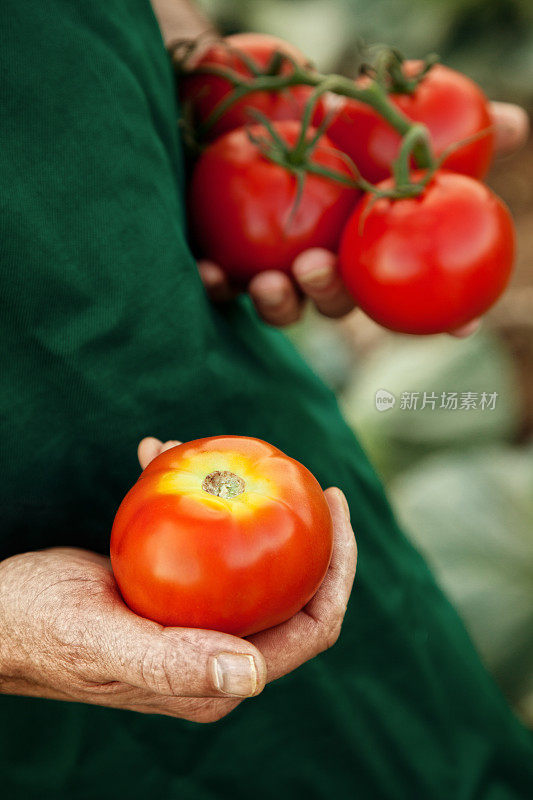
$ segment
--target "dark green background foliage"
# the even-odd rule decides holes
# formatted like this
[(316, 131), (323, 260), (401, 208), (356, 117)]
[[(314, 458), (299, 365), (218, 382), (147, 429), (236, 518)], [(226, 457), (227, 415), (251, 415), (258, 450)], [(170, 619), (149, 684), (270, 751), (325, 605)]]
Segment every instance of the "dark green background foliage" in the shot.
[(243, 29), (256, 29), (286, 36), (307, 51), (306, 43), (316, 45), (310, 54), (325, 68), (354, 65), (354, 43), (359, 36), (366, 41), (393, 44), (403, 50), (406, 56), (419, 57), (436, 50), (446, 63), (464, 71), (476, 79), (493, 95), (517, 100), (529, 105), (533, 104), (533, 3), (528, 0), (203, 0), (203, 6), (217, 17), (222, 28), (228, 33)]

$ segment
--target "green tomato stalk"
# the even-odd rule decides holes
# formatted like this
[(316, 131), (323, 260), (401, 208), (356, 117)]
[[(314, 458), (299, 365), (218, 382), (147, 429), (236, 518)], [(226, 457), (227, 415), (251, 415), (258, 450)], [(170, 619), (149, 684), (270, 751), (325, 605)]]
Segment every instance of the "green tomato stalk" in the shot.
[[(307, 103), (302, 120), (300, 137), (292, 148), (283, 143), (273, 127), (265, 117), (256, 112), (253, 116), (266, 127), (271, 139), (254, 140), (267, 157), (299, 175), (308, 171), (347, 183), (346, 176), (312, 163), (309, 157), (320, 136), (324, 132), (330, 120), (327, 116), (317, 133), (310, 140), (308, 133), (315, 107), (320, 97), (326, 93), (357, 100), (371, 107), (397, 131), (403, 139), (399, 154), (393, 166), (394, 186), (387, 190), (380, 190), (359, 175), (356, 165), (346, 156), (354, 175), (353, 185), (378, 197), (398, 197), (415, 196), (421, 193), (439, 165), (433, 153), (427, 128), (419, 123), (414, 123), (390, 101), (389, 92), (412, 92), (437, 60), (435, 55), (428, 57), (417, 74), (409, 79), (405, 77), (402, 70), (403, 58), (394, 50), (382, 49), (375, 70), (366, 70), (370, 82), (363, 86), (357, 85), (353, 80), (337, 74), (326, 75), (319, 73), (309, 64), (300, 64), (290, 55), (277, 50), (262, 71), (253, 60), (239, 50), (234, 50), (251, 73), (251, 77), (243, 76), (230, 68), (205, 65), (194, 69), (195, 74), (215, 75), (229, 82), (233, 90), (213, 110), (206, 120), (198, 127), (197, 134), (200, 139), (204, 138), (216, 123), (233, 105), (255, 92), (279, 92), (292, 87), (306, 85), (315, 88)], [(419, 168), (427, 170), (421, 182), (410, 181), (410, 162), (412, 156)], [(290, 62), (291, 70), (288, 74), (279, 74), (284, 62)], [(177, 69), (186, 72), (183, 61), (177, 61)]]

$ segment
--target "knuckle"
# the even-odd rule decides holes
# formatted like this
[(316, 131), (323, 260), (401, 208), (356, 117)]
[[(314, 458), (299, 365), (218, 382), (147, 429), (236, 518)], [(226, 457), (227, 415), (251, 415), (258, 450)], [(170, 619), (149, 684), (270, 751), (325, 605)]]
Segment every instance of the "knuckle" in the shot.
[(320, 638), (322, 647), (322, 651), (329, 649), (335, 645), (339, 638), (342, 626), (344, 614), (342, 611), (338, 611), (328, 621), (323, 623), (321, 627)]
[(89, 672), (98, 665), (100, 648), (98, 638), (83, 615), (72, 614), (68, 615), (64, 613), (64, 609), (59, 605), (48, 608), (49, 625), (43, 636), (43, 642), (58, 662), (64, 664), (65, 668), (82, 673)]
[(147, 688), (157, 694), (173, 695), (177, 695), (177, 667), (175, 654), (167, 648), (159, 646), (149, 646), (143, 654), (139, 665), (141, 677)]

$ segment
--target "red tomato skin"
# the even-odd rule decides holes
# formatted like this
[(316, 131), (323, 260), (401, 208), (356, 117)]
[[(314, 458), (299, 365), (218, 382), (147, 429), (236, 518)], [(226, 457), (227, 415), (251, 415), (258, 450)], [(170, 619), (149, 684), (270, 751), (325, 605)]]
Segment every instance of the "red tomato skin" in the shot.
[[(515, 237), (513, 221), (506, 206), (487, 186), (469, 177), (446, 171), (438, 171), (421, 197), (400, 200), (380, 199), (373, 204), (370, 195), (363, 199), (347, 223), (341, 243), (339, 261), (342, 278), (356, 302), (365, 313), (381, 325), (394, 331), (413, 334), (433, 334), (453, 331), (483, 314), (501, 295), (511, 275), (515, 252)], [(379, 186), (390, 186), (389, 180)]]
[[(196, 627), (245, 636), (281, 623), (294, 615), (311, 599), (325, 576), (331, 556), (333, 536), (331, 515), (320, 485), (305, 467), (266, 442), (248, 437), (223, 436), (194, 440), (166, 451), (151, 462), (122, 502), (114, 522), (111, 539), (111, 560), (115, 577), (125, 602), (136, 613), (166, 626)], [(189, 459), (210, 459), (214, 451), (220, 460), (237, 454), (254, 474), (268, 478), (274, 490), (273, 496), (264, 497), (252, 514), (243, 516), (217, 507), (216, 499), (204, 492), (208, 502), (194, 492), (160, 492), (160, 480), (172, 479)]]
[[(256, 124), (257, 120), (249, 114), (249, 109), (255, 109), (272, 121), (301, 120), (305, 105), (313, 91), (313, 86), (294, 86), (279, 92), (254, 92), (233, 105), (213, 126), (206, 137), (212, 141), (225, 133), (250, 123)], [(251, 77), (251, 71), (236, 51), (242, 50), (261, 70), (267, 67), (274, 52), (278, 51), (287, 53), (299, 64), (307, 62), (305, 56), (292, 45), (276, 37), (255, 33), (242, 33), (227, 37), (224, 41), (231, 49), (222, 42), (215, 43), (205, 52), (194, 66), (228, 68), (245, 77)], [(193, 111), (193, 120), (196, 125), (201, 124), (232, 89), (231, 83), (219, 76), (193, 74), (180, 78), (179, 91), (181, 102), (190, 104)], [(290, 74), (292, 70), (291, 62), (284, 62), (280, 70), (281, 75)], [(323, 107), (321, 99), (316, 109)]]
[[(427, 125), (436, 157), (440, 157), (449, 146), (479, 134), (479, 138), (459, 147), (446, 158), (443, 165), (446, 169), (481, 179), (486, 175), (491, 163), (494, 147), (494, 137), (489, 102), (479, 87), (469, 77), (438, 63), (430, 71), (412, 94), (391, 94), (390, 99), (409, 119)], [(330, 139), (354, 161), (364, 178), (375, 183), (390, 177), (392, 163), (398, 154), (401, 137), (374, 109), (357, 100), (344, 99), (326, 131)], [(420, 66), (418, 61), (406, 62), (406, 74), (412, 74)], [(323, 118), (324, 110), (319, 108), (313, 121), (318, 125)], [(357, 81), (363, 86), (366, 79)]]
[[(296, 212), (292, 213), (297, 195), (297, 179), (291, 172), (267, 159), (250, 140), (247, 130), (241, 128), (227, 134), (208, 147), (197, 163), (192, 176), (189, 199), (190, 219), (193, 237), (199, 254), (219, 264), (235, 282), (244, 284), (254, 275), (265, 270), (281, 270), (289, 274), (295, 257), (307, 248), (318, 247), (336, 250), (343, 227), (361, 194), (359, 190), (335, 181), (308, 173)], [(327, 137), (321, 137), (312, 157), (313, 162), (330, 168), (353, 180), (353, 175)], [(273, 125), (286, 141), (293, 144), (300, 130), (300, 122), (286, 121)], [(261, 125), (249, 129), (253, 135), (266, 135)]]

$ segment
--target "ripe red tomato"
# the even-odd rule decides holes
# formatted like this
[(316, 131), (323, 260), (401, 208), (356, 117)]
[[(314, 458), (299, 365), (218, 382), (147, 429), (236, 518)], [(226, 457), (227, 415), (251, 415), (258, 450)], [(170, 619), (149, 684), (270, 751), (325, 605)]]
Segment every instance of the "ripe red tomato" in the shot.
[[(494, 140), (489, 104), (479, 87), (466, 76), (438, 63), (432, 68), (412, 94), (391, 94), (390, 99), (411, 120), (425, 124), (429, 130), (435, 154), (440, 157), (450, 145), (480, 134), (480, 137), (460, 147), (448, 156), (444, 163), (446, 169), (479, 178), (484, 177), (490, 165), (493, 152)], [(327, 130), (327, 134), (335, 144), (352, 158), (364, 178), (375, 183), (387, 178), (391, 173), (391, 166), (398, 153), (401, 139), (398, 133), (372, 108), (356, 100), (346, 99), (340, 106)], [(413, 75), (420, 67), (420, 62), (406, 62), (404, 69), (407, 75)], [(324, 111), (319, 109), (315, 118), (316, 125), (323, 119)], [(364, 85), (368, 78), (360, 78), (357, 83)]]
[[(263, 126), (255, 126), (248, 131), (242, 128), (225, 135), (207, 148), (195, 166), (190, 187), (190, 221), (199, 254), (216, 262), (237, 282), (246, 282), (256, 273), (269, 269), (289, 271), (296, 256), (308, 247), (323, 247), (335, 251), (344, 224), (360, 195), (358, 190), (337, 181), (310, 173), (306, 175), (301, 196), (295, 208), (297, 197), (297, 179), (293, 173), (268, 159), (250, 139), (248, 133), (254, 136), (269, 136)], [(353, 179), (350, 170), (327, 138), (322, 136), (313, 152), (310, 161)], [(273, 125), (283, 140), (292, 146), (300, 133), (300, 122), (286, 121)]]
[(311, 599), (325, 576), (331, 556), (333, 536), (331, 515), (322, 490), (313, 475), (301, 464), (264, 441), (249, 437), (221, 436), (192, 441), (167, 450), (150, 463), (121, 504), (114, 522), (111, 540), (111, 565), (124, 600), (134, 612), (167, 626), (198, 627), (244, 636), (276, 625), (292, 617)]
[[(429, 334), (452, 331), (483, 314), (502, 293), (509, 279), (514, 259), (514, 226), (509, 212), (503, 202), (483, 184), (469, 177), (446, 171), (438, 171), (423, 194), (415, 198), (393, 200), (382, 198), (374, 202), (371, 196), (365, 196), (348, 222), (341, 241), (339, 261), (343, 280), (362, 310), (380, 324), (395, 331), (416, 334)], [(388, 180), (381, 187), (391, 186)]]
[[(286, 53), (298, 63), (305, 64), (306, 57), (291, 44), (275, 37), (256, 33), (244, 33), (234, 35), (213, 44), (194, 65), (194, 67), (214, 67), (230, 69), (245, 77), (252, 77), (246, 62), (239, 55), (239, 50), (253, 60), (258, 68), (266, 70), (275, 51)], [(250, 108), (256, 109), (273, 121), (301, 119), (305, 104), (314, 89), (307, 86), (294, 86), (279, 92), (253, 92), (233, 105), (214, 125), (207, 137), (210, 141), (229, 131), (249, 123), (258, 122), (248, 113)], [(196, 125), (205, 121), (214, 108), (233, 90), (231, 84), (222, 77), (214, 75), (191, 74), (180, 79), (179, 90), (181, 100), (192, 105), (193, 121)], [(284, 60), (275, 74), (289, 75), (293, 68), (289, 61)]]

